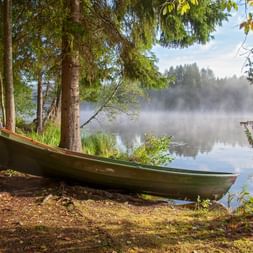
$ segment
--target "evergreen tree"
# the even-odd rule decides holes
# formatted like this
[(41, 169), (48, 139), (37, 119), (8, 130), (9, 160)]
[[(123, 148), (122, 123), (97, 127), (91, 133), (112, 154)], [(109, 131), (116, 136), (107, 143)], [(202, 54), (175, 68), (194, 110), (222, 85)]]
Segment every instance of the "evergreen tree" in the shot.
[[(62, 119), (62, 137), (61, 146), (73, 150), (80, 150), (78, 123), (79, 119), (78, 106), (79, 100), (79, 85), (83, 86), (82, 90), (89, 92), (90, 88), (95, 91), (104, 87), (115, 87), (115, 83), (122, 79), (124, 83), (138, 82), (141, 87), (166, 87), (167, 79), (159, 73), (156, 63), (156, 58), (151, 52), (152, 47), (156, 42), (165, 47), (186, 47), (195, 43), (205, 43), (211, 39), (216, 26), (226, 19), (228, 15), (224, 9), (224, 1), (213, 1), (209, 0), (199, 1), (173, 1), (174, 7), (167, 8), (170, 1), (156, 0), (139, 1), (135, 0), (115, 0), (111, 1), (103, 0), (86, 1), (82, 0), (68, 1), (56, 1), (48, 0), (38, 1), (34, 0), (29, 2), (15, 1), (13, 6), (17, 19), (14, 24), (14, 40), (23, 43), (15, 43), (24, 46), (15, 48), (16, 58), (20, 64), (19, 78), (24, 78), (25, 71), (21, 71), (23, 62), (29, 66), (38, 66), (29, 69), (29, 74), (38, 81), (41, 77), (39, 73), (43, 72), (42, 79), (47, 75), (54, 80), (59, 81), (59, 65), (63, 63), (62, 74), (62, 93), (63, 97), (62, 108), (74, 108), (75, 114), (67, 113)], [(76, 12), (71, 8), (78, 5), (78, 19)], [(56, 59), (51, 69), (51, 59)], [(53, 69), (55, 70), (52, 75), (48, 74)], [(45, 59), (42, 55), (50, 55)], [(59, 46), (61, 39), (63, 43)]]

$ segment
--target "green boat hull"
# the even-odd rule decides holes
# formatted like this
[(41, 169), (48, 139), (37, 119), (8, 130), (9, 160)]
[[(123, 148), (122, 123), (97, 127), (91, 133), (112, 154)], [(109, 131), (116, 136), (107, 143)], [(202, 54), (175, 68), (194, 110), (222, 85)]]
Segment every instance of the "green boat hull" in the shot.
[(122, 189), (131, 192), (145, 193), (160, 196), (177, 199), (196, 200), (199, 196), (203, 199), (213, 199), (218, 200), (227, 192), (236, 179), (237, 174), (176, 169), (171, 168), (145, 165), (135, 163), (104, 158), (73, 152), (58, 148), (54, 148), (41, 143), (36, 142), (30, 139), (17, 134), (12, 133), (4, 129), (0, 130), (0, 166), (3, 168), (8, 168), (37, 175), (69, 179), (73, 179), (86, 184), (106, 188)]

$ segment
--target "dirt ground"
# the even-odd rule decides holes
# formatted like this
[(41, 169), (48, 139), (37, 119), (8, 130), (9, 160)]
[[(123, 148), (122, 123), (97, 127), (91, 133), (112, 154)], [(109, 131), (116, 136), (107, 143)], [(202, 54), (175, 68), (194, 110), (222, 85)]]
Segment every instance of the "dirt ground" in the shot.
[(128, 195), (112, 191), (99, 190), (73, 184), (67, 184), (63, 182), (19, 173), (11, 171), (0, 171), (0, 252), (99, 252), (109, 252), (113, 253), (126, 252), (190, 252), (194, 253), (205, 252), (253, 252), (253, 215), (247, 215), (229, 214), (226, 210), (217, 209), (212, 211), (202, 210), (196, 210), (184, 207), (175, 206), (161, 201), (145, 200), (138, 196)]

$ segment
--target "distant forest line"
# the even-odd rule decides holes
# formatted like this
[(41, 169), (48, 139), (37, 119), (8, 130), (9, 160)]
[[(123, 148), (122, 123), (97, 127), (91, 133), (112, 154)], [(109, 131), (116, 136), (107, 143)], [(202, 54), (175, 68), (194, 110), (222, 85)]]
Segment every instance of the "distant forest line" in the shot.
[(148, 91), (150, 100), (142, 102), (142, 109), (163, 110), (173, 110), (186, 111), (191, 110), (196, 111), (232, 111), (236, 112), (243, 111), (253, 111), (253, 87), (245, 77), (239, 77), (235, 76), (226, 78), (217, 78), (212, 70), (208, 68), (200, 69), (195, 62), (192, 64), (182, 65), (171, 68), (165, 72), (165, 75), (172, 78), (173, 80), (171, 84), (168, 88), (160, 90), (154, 90)]

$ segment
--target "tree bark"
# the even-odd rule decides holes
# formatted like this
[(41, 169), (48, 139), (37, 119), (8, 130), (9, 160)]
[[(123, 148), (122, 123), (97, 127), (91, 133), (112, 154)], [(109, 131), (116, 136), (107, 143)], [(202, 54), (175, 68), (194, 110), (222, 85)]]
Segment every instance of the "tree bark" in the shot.
[(38, 75), (37, 93), (37, 120), (36, 129), (38, 133), (41, 133), (43, 130), (43, 95), (42, 78), (42, 74), (40, 71)]
[(4, 97), (4, 89), (2, 75), (0, 71), (0, 107), (2, 114), (2, 119), (0, 121), (1, 122), (3, 127), (7, 126), (6, 125), (6, 117)]
[(62, 95), (61, 118), (61, 136), (60, 147), (66, 148), (70, 150), (80, 152), (81, 150), (80, 121), (80, 115), (79, 92), (79, 75), (80, 69), (79, 56), (79, 52), (76, 37), (77, 35), (71, 31), (71, 24), (75, 25), (80, 22), (80, 0), (65, 0), (65, 6), (69, 12), (69, 16), (66, 22), (63, 23), (62, 50)]
[(45, 117), (43, 121), (43, 126), (45, 126), (49, 120), (54, 123), (60, 125), (61, 117), (60, 119), (61, 113), (61, 99), (62, 95), (61, 94), (62, 92), (60, 87), (57, 87), (57, 93), (56, 97), (54, 97), (49, 108), (46, 113)]
[(14, 91), (13, 79), (12, 56), (12, 13), (11, 15), (12, 9), (12, 0), (4, 0), (3, 9), (3, 14), (4, 22), (3, 20), (4, 40), (4, 78), (5, 96), (6, 118), (6, 128), (14, 132), (15, 130), (15, 114)]

